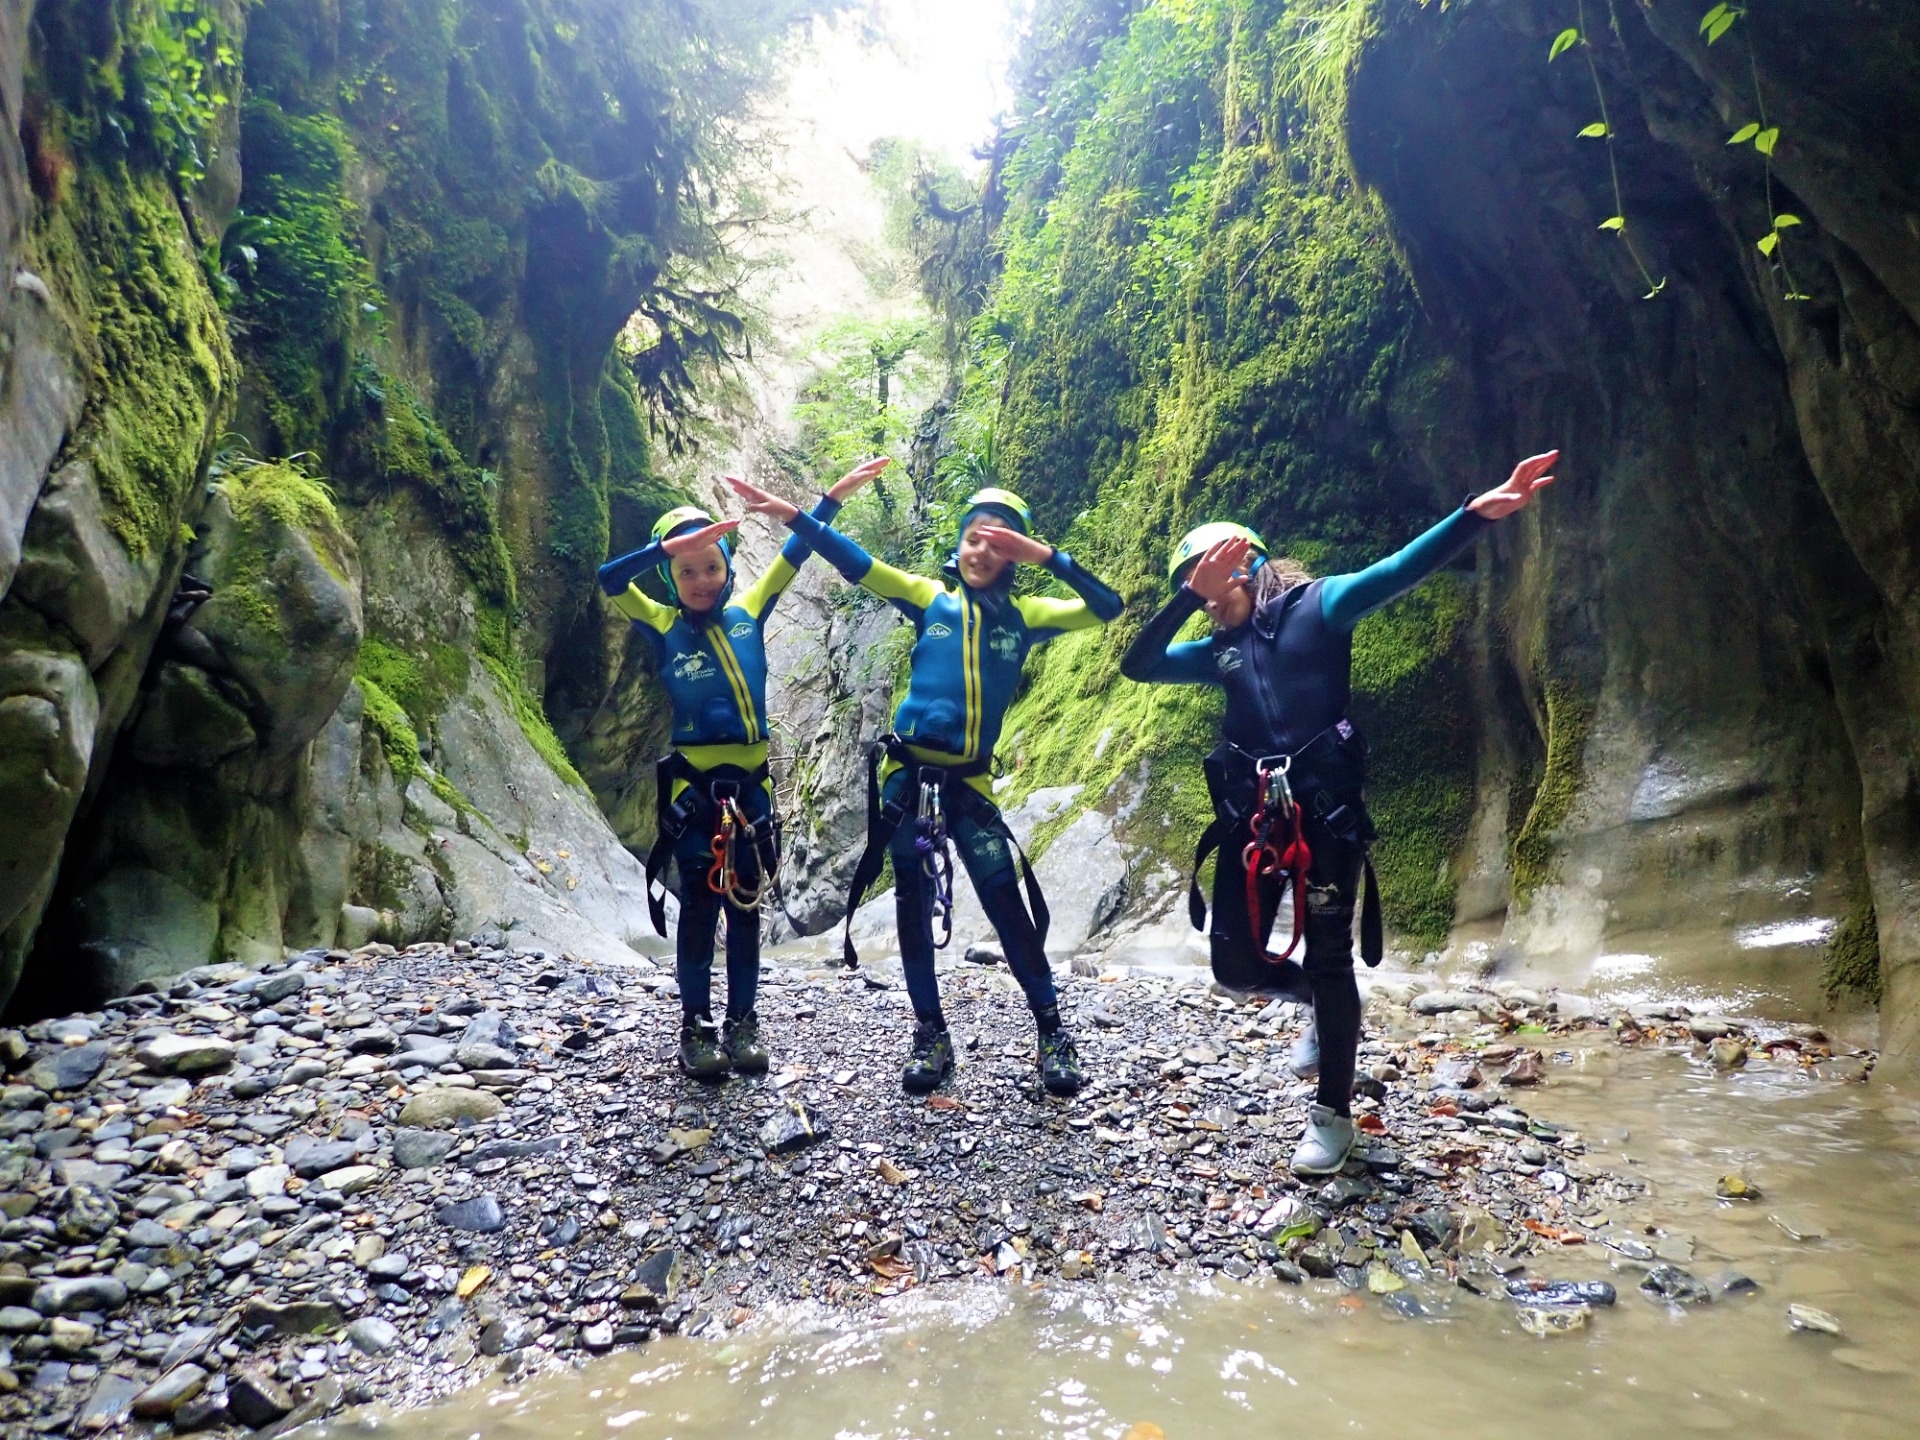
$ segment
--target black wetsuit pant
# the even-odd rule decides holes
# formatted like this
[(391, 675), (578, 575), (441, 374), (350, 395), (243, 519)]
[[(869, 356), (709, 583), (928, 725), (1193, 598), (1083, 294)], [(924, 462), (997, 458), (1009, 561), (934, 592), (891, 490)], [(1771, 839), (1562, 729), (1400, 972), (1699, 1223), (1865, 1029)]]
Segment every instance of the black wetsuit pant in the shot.
[(1312, 853), (1303, 940), (1304, 962), (1288, 961), (1277, 965), (1264, 958), (1280, 903), (1280, 879), (1263, 876), (1258, 889), (1258, 916), (1250, 916), (1243, 853), (1252, 833), (1245, 821), (1229, 832), (1216, 859), (1209, 936), (1213, 972), (1219, 983), (1228, 988), (1276, 993), (1312, 1002), (1321, 1054), (1317, 1101), (1343, 1115), (1349, 1114), (1360, 1030), (1361, 1005), (1354, 970), (1353, 926), (1365, 852), (1356, 841), (1338, 839), (1317, 816), (1307, 816), (1303, 835)]
[[(975, 798), (956, 805), (950, 796), (946, 806), (950, 843), (1001, 943), (1011, 971), (1037, 1016), (1052, 1017), (1057, 1013), (1057, 993), (1044, 948), (1021, 893), (1013, 839), (996, 807), (975, 791)], [(935, 971), (933, 880), (924, 873), (922, 858), (914, 847), (918, 828), (911, 808), (888, 844), (895, 877), (896, 920), (906, 986), (917, 1020), (945, 1026)], [(909, 783), (906, 770), (890, 774), (882, 790), (882, 801), (891, 805)], [(948, 786), (957, 791), (966, 782), (950, 779)]]
[[(726, 916), (727, 1019), (739, 1020), (755, 1007), (760, 964), (760, 913), (723, 900), (708, 884), (715, 819), (711, 804), (699, 806), (674, 846), (680, 908), (676, 940), (676, 971), (684, 1015), (712, 1016), (711, 976), (718, 922), (723, 908)], [(772, 818), (771, 800), (763, 785), (747, 785), (741, 789), (740, 804), (751, 823), (762, 829)], [(759, 884), (761, 866), (756, 846), (736, 844), (736, 868), (742, 885), (749, 891)]]

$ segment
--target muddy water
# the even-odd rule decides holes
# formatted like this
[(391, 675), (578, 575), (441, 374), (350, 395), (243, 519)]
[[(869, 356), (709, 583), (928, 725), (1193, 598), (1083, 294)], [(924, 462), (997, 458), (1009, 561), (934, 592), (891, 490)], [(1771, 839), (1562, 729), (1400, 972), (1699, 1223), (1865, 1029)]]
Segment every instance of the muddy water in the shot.
[[(1507, 1304), (1437, 1287), (1421, 1293), (1434, 1318), (1412, 1321), (1323, 1281), (1300, 1287), (1173, 1277), (1156, 1291), (1059, 1284), (1034, 1294), (989, 1283), (903, 1299), (855, 1318), (812, 1311), (763, 1316), (724, 1341), (669, 1340), (516, 1388), (496, 1382), (443, 1407), (400, 1417), (382, 1430), (409, 1440), (554, 1440), (568, 1436), (687, 1440), (758, 1435), (793, 1440), (878, 1440), (882, 1437), (1120, 1437), (1147, 1421), (1169, 1436), (1343, 1434), (1526, 1437), (1571, 1433), (1631, 1437), (1730, 1432), (1828, 1439), (1914, 1435), (1920, 1408), (1920, 1341), (1913, 1324), (1920, 1272), (1920, 1108), (1874, 1087), (1814, 1083), (1766, 1066), (1720, 1078), (1671, 1053), (1621, 1052), (1600, 1040), (1579, 1050), (1535, 1102), (1536, 1112), (1584, 1130), (1594, 1145), (1593, 1162), (1644, 1178), (1649, 1195), (1621, 1210), (1621, 1222), (1656, 1222), (1695, 1253), (1687, 1268), (1705, 1278), (1733, 1268), (1759, 1282), (1759, 1293), (1682, 1312), (1643, 1298), (1600, 1248), (1569, 1248), (1533, 1274), (1614, 1278), (1622, 1295), (1584, 1334), (1543, 1340), (1521, 1333)], [(1790, 1299), (1831, 1311), (1846, 1329), (1841, 1339), (1790, 1331), (1784, 1315)], [(1715, 1180), (1736, 1170), (1762, 1188), (1762, 1200), (1733, 1204), (1714, 1199)]]

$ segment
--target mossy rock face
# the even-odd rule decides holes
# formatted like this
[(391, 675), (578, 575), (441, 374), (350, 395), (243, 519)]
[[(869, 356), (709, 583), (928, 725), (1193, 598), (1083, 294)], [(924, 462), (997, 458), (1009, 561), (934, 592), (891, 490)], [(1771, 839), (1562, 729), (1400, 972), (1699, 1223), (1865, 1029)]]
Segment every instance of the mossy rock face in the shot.
[(252, 701), (251, 710), (266, 756), (291, 755), (314, 738), (351, 683), (363, 631), (356, 550), (323, 488), (286, 465), (259, 465), (233, 471), (221, 482), (203, 518), (204, 547), (192, 558), (215, 592), (188, 623), (207, 638)]
[(131, 735), (131, 755), (142, 764), (159, 767), (176, 766), (209, 770), (221, 762), (253, 747), (258, 737), (245, 712), (223, 694), (213, 676), (196, 667), (169, 661), (162, 665)]
[(0, 634), (0, 809), (7, 817), (7, 842), (0, 854), (0, 996), (9, 993), (18, 978), (25, 951), (51, 888), (68, 831), (84, 788), (94, 744), (99, 701), (81, 656), (44, 631), (41, 635)]

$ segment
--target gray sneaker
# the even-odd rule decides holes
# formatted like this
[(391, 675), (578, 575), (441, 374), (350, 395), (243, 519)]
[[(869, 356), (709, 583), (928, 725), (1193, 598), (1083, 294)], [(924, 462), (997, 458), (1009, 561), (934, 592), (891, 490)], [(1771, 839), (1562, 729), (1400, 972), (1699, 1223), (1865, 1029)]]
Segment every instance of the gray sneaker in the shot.
[(1309, 1014), (1305, 1028), (1292, 1044), (1288, 1056), (1287, 1065), (1291, 1073), (1301, 1080), (1317, 1079), (1320, 1069), (1320, 1049), (1315, 1019)]
[(1353, 1150), (1356, 1138), (1355, 1126), (1351, 1118), (1339, 1115), (1328, 1107), (1316, 1103), (1309, 1106), (1307, 1128), (1291, 1160), (1292, 1172), (1302, 1175), (1327, 1175), (1336, 1173), (1343, 1167)]

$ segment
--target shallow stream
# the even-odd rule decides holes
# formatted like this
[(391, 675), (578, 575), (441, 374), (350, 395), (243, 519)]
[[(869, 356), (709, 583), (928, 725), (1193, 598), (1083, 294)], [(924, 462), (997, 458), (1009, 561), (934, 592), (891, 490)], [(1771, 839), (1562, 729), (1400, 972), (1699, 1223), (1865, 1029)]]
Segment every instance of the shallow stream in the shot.
[[(1159, 1289), (1060, 1283), (1033, 1292), (988, 1281), (900, 1299), (854, 1315), (808, 1310), (763, 1314), (725, 1340), (666, 1339), (562, 1375), (486, 1386), (439, 1408), (406, 1414), (381, 1429), (405, 1440), (540, 1440), (617, 1435), (623, 1440), (705, 1440), (758, 1434), (788, 1440), (879, 1440), (883, 1437), (1106, 1437), (1344, 1434), (1516, 1437), (1602, 1433), (1614, 1440), (1724, 1431), (1830, 1440), (1913, 1435), (1920, 1406), (1920, 1338), (1912, 1327), (1920, 1281), (1920, 1107), (1877, 1086), (1818, 1082), (1765, 1063), (1726, 1077), (1675, 1051), (1621, 1050), (1597, 1036), (1559, 1067), (1529, 1108), (1589, 1136), (1592, 1164), (1644, 1177), (1648, 1196), (1621, 1209), (1621, 1223), (1659, 1223), (1669, 1246), (1694, 1246), (1686, 1268), (1706, 1280), (1733, 1269), (1759, 1283), (1758, 1291), (1683, 1310), (1643, 1297), (1602, 1247), (1570, 1247), (1530, 1268), (1538, 1277), (1612, 1278), (1621, 1294), (1584, 1332), (1541, 1340), (1520, 1331), (1512, 1305), (1436, 1284), (1419, 1292), (1432, 1317), (1416, 1321), (1328, 1280), (1295, 1288), (1264, 1277), (1245, 1283), (1172, 1273)], [(1790, 1300), (1831, 1312), (1845, 1330), (1840, 1339), (1788, 1328)], [(1716, 1181), (1737, 1171), (1763, 1192), (1754, 1202), (1715, 1199)]]

